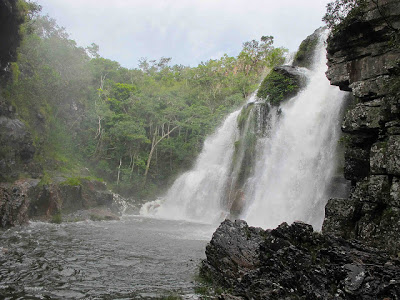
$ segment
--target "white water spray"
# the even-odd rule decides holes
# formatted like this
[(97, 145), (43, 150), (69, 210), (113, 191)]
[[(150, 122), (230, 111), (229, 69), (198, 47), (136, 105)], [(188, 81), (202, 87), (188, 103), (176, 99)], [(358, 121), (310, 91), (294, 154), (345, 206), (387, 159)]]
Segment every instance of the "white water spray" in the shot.
[[(301, 220), (313, 225), (314, 229), (318, 230), (321, 228), (324, 216), (324, 209), (327, 199), (326, 191), (336, 167), (336, 148), (340, 133), (340, 113), (345, 93), (330, 85), (325, 75), (326, 68), (324, 36), (319, 42), (312, 70), (307, 87), (294, 97), (280, 106), (280, 117), (272, 124), (271, 135), (259, 140), (258, 147), (259, 151), (254, 176), (250, 178), (246, 187), (246, 198), (248, 206), (242, 216), (250, 225), (271, 228), (275, 227), (284, 221), (290, 223), (297, 220)], [(271, 110), (270, 114), (276, 114), (276, 110)]]
[[(257, 141), (257, 154), (254, 174), (246, 181), (244, 197), (245, 208), (241, 216), (251, 225), (272, 228), (285, 221), (289, 223), (299, 220), (312, 224), (316, 230), (321, 228), (324, 215), (324, 207), (327, 200), (326, 190), (336, 167), (336, 147), (340, 132), (340, 113), (345, 93), (330, 85), (325, 75), (326, 65), (324, 41), (326, 37), (322, 37), (317, 48), (314, 65), (311, 72), (305, 72), (308, 79), (307, 87), (296, 96), (277, 108), (272, 108), (268, 116), (267, 135)], [(239, 138), (237, 119), (240, 109), (229, 116), (215, 134), (206, 139), (203, 149), (193, 169), (183, 174), (176, 180), (163, 199), (147, 203), (141, 208), (141, 214), (171, 219), (181, 219), (211, 223), (220, 221), (229, 214), (230, 203), (223, 203), (229, 188), (236, 177), (237, 166), (233, 165), (234, 144)]]
[(147, 203), (141, 208), (141, 215), (152, 215), (170, 219), (187, 220), (212, 223), (222, 220), (227, 214), (222, 202), (228, 178), (234, 150), (234, 142), (238, 137), (237, 118), (241, 110), (239, 109), (228, 116), (221, 127), (217, 130), (215, 134), (209, 137), (205, 140), (202, 152), (199, 156), (193, 169), (183, 174), (176, 180), (163, 199)]

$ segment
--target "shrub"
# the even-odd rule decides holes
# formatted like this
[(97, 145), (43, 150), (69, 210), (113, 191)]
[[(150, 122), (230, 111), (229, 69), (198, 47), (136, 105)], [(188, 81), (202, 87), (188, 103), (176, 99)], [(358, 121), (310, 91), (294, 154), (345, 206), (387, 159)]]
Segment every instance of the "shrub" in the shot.
[(299, 85), (298, 81), (295, 78), (284, 75), (275, 71), (271, 71), (265, 78), (261, 84), (257, 94), (257, 97), (267, 100), (272, 105), (278, 105), (285, 99), (294, 95), (298, 91)]

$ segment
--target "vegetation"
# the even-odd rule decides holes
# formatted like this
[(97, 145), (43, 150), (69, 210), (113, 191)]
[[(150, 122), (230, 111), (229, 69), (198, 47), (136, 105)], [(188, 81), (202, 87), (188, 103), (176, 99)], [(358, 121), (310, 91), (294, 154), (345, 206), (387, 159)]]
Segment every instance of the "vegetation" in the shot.
[(327, 11), (322, 20), (327, 24), (328, 28), (332, 30), (333, 32), (338, 30), (348, 25), (348, 22), (362, 15), (362, 9), (366, 2), (365, 0), (336, 0), (327, 4)]
[(8, 83), (3, 95), (17, 110), (19, 116), (26, 124), (33, 136), (36, 149), (35, 162), (43, 167), (47, 179), (57, 172), (71, 178), (69, 184), (77, 184), (81, 175), (104, 178), (119, 193), (140, 197), (152, 197), (185, 168), (189, 168), (200, 150), (205, 136), (213, 131), (227, 113), (239, 106), (255, 89), (266, 69), (283, 62), (284, 48), (273, 48), (273, 37), (263, 36), (260, 41), (254, 40), (243, 44), (243, 48), (237, 57), (224, 56), (219, 59), (206, 61), (193, 68), (180, 65), (170, 65), (171, 59), (162, 57), (158, 60), (141, 59), (138, 69), (126, 69), (117, 62), (100, 57), (97, 45), (93, 44), (86, 48), (79, 47), (53, 19), (37, 15), (36, 5), (30, 12), (29, 30), (23, 30), (24, 36), (18, 51), (18, 59), (12, 66), (13, 81)]
[(319, 36), (314, 34), (302, 41), (296, 54), (294, 58), (294, 65), (296, 66), (309, 68), (311, 65), (315, 50), (318, 43)]
[(56, 224), (61, 224), (62, 222), (62, 216), (60, 212), (57, 213), (53, 215), (51, 221), (49, 222)]
[(265, 99), (272, 105), (278, 105), (285, 99), (296, 93), (299, 87), (299, 83), (294, 77), (286, 76), (280, 73), (275, 70), (273, 70), (265, 77), (261, 84), (257, 93), (257, 97)]

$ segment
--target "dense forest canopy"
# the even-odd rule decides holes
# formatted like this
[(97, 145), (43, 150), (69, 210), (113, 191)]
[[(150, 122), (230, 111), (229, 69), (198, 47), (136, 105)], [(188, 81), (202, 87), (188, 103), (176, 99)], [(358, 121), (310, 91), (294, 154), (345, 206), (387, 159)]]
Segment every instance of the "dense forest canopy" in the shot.
[(61, 173), (71, 176), (81, 176), (82, 172), (88, 176), (101, 177), (121, 193), (143, 197), (156, 194), (178, 174), (191, 166), (200, 150), (205, 137), (213, 131), (227, 113), (243, 104), (244, 100), (255, 90), (263, 75), (272, 67), (283, 62), (286, 49), (273, 47), (273, 36), (263, 36), (260, 41), (254, 40), (244, 43), (242, 50), (235, 58), (225, 55), (218, 59), (211, 59), (194, 67), (179, 65), (170, 65), (171, 58), (163, 57), (157, 60), (141, 59), (138, 68), (132, 69), (123, 68), (118, 62), (101, 57), (97, 45), (93, 44), (85, 48), (81, 47), (50, 17), (40, 15), (40, 6), (31, 4), (26, 12), (29, 17), (21, 30), (23, 37), (18, 53), (17, 61), (11, 64), (12, 79), (4, 89), (4, 97), (16, 108), (19, 115), (33, 134), (36, 151), (35, 160), (43, 167), (45, 175), (42, 180), (51, 180), (54, 174)]

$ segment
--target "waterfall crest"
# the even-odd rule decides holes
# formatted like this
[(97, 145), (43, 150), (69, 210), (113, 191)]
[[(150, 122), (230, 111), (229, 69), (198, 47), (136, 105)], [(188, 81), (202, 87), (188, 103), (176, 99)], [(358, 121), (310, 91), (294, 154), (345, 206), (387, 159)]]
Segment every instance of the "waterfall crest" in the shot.
[(336, 150), (340, 132), (340, 119), (345, 93), (331, 86), (325, 76), (326, 66), (325, 36), (321, 36), (311, 70), (303, 70), (309, 82), (296, 96), (283, 103), (278, 107), (264, 103), (258, 103), (253, 96), (245, 106), (229, 115), (219, 129), (205, 141), (202, 151), (192, 169), (178, 177), (163, 199), (147, 203), (141, 208), (141, 214), (173, 219), (183, 219), (210, 223), (220, 221), (227, 216), (244, 218), (250, 225), (272, 228), (285, 221), (289, 223), (299, 220), (312, 224), (316, 230), (321, 228), (324, 215), (324, 206), (328, 199), (327, 190), (336, 168)]

